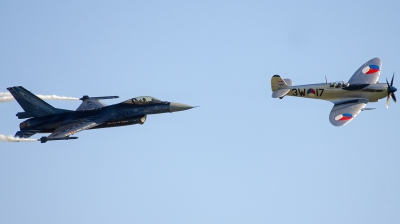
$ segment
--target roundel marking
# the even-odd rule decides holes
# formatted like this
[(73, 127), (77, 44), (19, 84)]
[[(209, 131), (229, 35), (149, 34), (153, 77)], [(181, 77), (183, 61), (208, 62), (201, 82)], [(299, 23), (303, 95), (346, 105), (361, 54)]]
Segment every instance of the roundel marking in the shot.
[(340, 121), (349, 120), (353, 119), (353, 118), (352, 114), (345, 113), (347, 114), (341, 114), (336, 116), (335, 119), (336, 120)]
[(380, 69), (378, 65), (369, 65), (365, 67), (362, 70), (363, 73), (369, 75), (367, 74), (372, 74), (377, 72), (381, 70)]
[(307, 94), (310, 96), (314, 96), (316, 92), (315, 91), (313, 88), (311, 88), (307, 90)]

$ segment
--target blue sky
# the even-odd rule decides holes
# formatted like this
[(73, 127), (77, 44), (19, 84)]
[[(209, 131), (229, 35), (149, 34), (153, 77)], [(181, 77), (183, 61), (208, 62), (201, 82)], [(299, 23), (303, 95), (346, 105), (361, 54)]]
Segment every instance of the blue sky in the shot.
[[(382, 59), (381, 83), (399, 69), (400, 4), (396, 1), (377, 2), (373, 1), (217, 1), (120, 1), (116, 2), (88, 1), (55, 2), (51, 1), (2, 1), (0, 5), (0, 54), (1, 92), (6, 92), (7, 87), (20, 85), (37, 94), (54, 94), (71, 97), (116, 95), (121, 98), (103, 101), (110, 105), (136, 96), (149, 95), (164, 100), (202, 106), (191, 110), (175, 113), (149, 116), (144, 125), (79, 132), (79, 140), (50, 142), (45, 144), (0, 142), (0, 223), (305, 223), (400, 223), (400, 186), (399, 143), (396, 138), (399, 125), (399, 105), (392, 103), (389, 110), (385, 108), (385, 99), (367, 106), (378, 109), (360, 113), (356, 119), (346, 126), (338, 128), (331, 125), (328, 118), (332, 105), (328, 102), (286, 97), (282, 100), (271, 99), (270, 80), (273, 74), (292, 79), (294, 84), (304, 84), (331, 81), (347, 80), (366, 61), (377, 56)], [(1, 117), (0, 134), (14, 135), (21, 121), (14, 116), (23, 109), (15, 101), (0, 104)], [(79, 106), (79, 101), (47, 101), (54, 106), (72, 110)]]

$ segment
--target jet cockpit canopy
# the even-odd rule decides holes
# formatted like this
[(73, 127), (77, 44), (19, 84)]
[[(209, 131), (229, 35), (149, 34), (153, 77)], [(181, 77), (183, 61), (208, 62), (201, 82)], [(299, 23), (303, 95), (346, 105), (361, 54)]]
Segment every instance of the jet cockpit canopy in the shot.
[(149, 96), (142, 96), (134, 98), (125, 101), (121, 103), (133, 104), (140, 105), (150, 104), (161, 103), (162, 101), (156, 98)]

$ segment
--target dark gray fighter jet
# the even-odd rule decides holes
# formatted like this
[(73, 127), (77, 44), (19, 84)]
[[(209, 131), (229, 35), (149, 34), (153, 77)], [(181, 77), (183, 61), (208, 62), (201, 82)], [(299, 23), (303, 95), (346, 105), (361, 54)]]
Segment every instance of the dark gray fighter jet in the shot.
[(76, 111), (67, 110), (55, 108), (39, 98), (21, 86), (7, 88), (21, 106), (25, 112), (20, 112), (15, 115), (20, 119), (31, 118), (20, 123), (20, 130), (15, 135), (15, 137), (24, 138), (28, 138), (37, 133), (51, 133), (49, 136), (40, 138), (41, 144), (51, 140), (63, 140), (76, 139), (78, 138), (69, 136), (84, 130), (113, 127), (137, 124), (143, 124), (146, 120), (147, 115), (152, 114), (183, 111), (194, 107), (188, 105), (177, 103), (162, 101), (150, 96), (143, 96), (130, 99), (117, 104), (107, 106), (107, 105), (98, 100), (105, 99), (119, 98), (117, 96), (95, 97), (84, 96), (79, 99), (83, 101)]

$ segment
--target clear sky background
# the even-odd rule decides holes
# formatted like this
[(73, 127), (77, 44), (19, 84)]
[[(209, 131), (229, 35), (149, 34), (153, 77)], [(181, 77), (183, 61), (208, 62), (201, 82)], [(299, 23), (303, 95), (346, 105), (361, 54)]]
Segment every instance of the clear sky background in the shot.
[[(385, 109), (385, 100), (367, 105), (378, 109), (360, 113), (356, 119), (344, 127), (335, 127), (330, 124), (328, 117), (333, 104), (329, 102), (286, 97), (282, 100), (271, 98), (270, 79), (275, 74), (292, 79), (294, 84), (305, 84), (332, 81), (348, 80), (362, 64), (374, 57), (380, 57), (383, 63), (380, 81), (390, 78), (395, 70), (400, 74), (400, 1), (345, 1), (46, 1), (0, 1), (0, 92), (6, 92), (7, 87), (20, 85), (37, 94), (54, 94), (71, 97), (117, 95), (121, 98), (103, 101), (110, 105), (136, 96), (149, 95), (164, 100), (188, 104), (201, 107), (182, 112), (149, 116), (145, 124), (116, 128), (79, 132), (79, 140), (66, 141), (19, 143), (0, 142), (0, 223), (400, 223), (400, 146), (399, 141), (400, 105), (392, 103), (390, 109)], [(0, 134), (15, 135), (21, 121), (14, 115), (23, 110), (15, 101), (0, 104)], [(80, 101), (46, 101), (56, 107), (74, 110), (80, 105)], [(396, 76), (395, 86), (400, 87), (400, 77)]]

